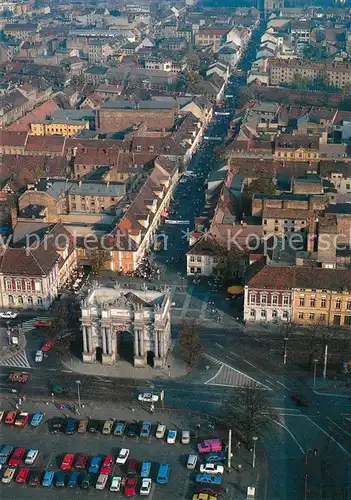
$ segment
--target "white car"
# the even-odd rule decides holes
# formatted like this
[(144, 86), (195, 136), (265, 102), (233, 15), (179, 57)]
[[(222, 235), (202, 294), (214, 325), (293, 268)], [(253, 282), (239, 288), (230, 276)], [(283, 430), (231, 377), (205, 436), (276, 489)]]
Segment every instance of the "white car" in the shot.
[(222, 475), (224, 472), (224, 466), (222, 465), (211, 463), (207, 463), (205, 464), (201, 464), (200, 467), (200, 473), (205, 473), (213, 475)]
[(111, 491), (117, 492), (120, 491), (122, 479), (122, 477), (116, 476), (114, 476), (111, 483), (110, 490)]
[(159, 396), (155, 394), (151, 393), (140, 393), (138, 396), (138, 400), (142, 402), (153, 403), (158, 402), (159, 398)]
[(174, 444), (176, 443), (177, 431), (175, 430), (169, 430), (167, 434), (167, 443), (170, 444)]
[(42, 350), (38, 350), (36, 353), (35, 358), (35, 362), (39, 363), (42, 362), (43, 358), (43, 352)]
[(163, 439), (165, 435), (166, 429), (166, 425), (164, 424), (158, 424), (156, 431), (156, 438), (161, 439)]
[(140, 489), (140, 495), (145, 496), (146, 496), (150, 495), (152, 484), (152, 480), (149, 478), (143, 478), (142, 481)]
[(5, 319), (15, 319), (18, 315), (18, 313), (10, 311), (2, 311), (4, 312), (0, 312), (0, 318)]
[(189, 444), (190, 442), (190, 431), (186, 430), (182, 430), (181, 439), (182, 444)]
[(125, 464), (130, 454), (130, 450), (128, 449), (122, 448), (119, 453), (118, 458), (117, 456), (116, 463), (119, 464)]
[(40, 452), (36, 449), (30, 449), (27, 454), (24, 462), (25, 464), (32, 465), (36, 459), (39, 453)]

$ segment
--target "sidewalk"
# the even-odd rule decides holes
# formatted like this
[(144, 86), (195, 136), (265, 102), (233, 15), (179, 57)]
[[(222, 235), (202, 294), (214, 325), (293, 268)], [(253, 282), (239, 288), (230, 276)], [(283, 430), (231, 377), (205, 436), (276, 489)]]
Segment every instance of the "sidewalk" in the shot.
[(61, 362), (68, 371), (89, 375), (107, 377), (136, 379), (140, 380), (161, 379), (178, 379), (187, 376), (191, 370), (188, 365), (178, 358), (176, 358), (171, 354), (168, 358), (168, 365), (162, 370), (153, 369), (152, 367), (148, 366), (144, 368), (135, 368), (128, 362), (122, 359), (118, 360), (116, 364), (111, 366), (103, 365), (97, 362), (92, 364), (83, 363), (79, 358), (72, 356), (70, 360)]

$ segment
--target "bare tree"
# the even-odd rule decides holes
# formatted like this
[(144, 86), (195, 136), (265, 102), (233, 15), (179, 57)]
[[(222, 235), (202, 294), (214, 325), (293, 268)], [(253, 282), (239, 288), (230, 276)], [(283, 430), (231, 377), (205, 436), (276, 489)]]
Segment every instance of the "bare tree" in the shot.
[(87, 250), (87, 257), (90, 261), (93, 274), (97, 275), (101, 273), (106, 267), (106, 265), (110, 258), (109, 252), (106, 250), (98, 248), (94, 249), (91, 249)]
[(313, 360), (322, 356), (325, 346), (328, 342), (331, 337), (331, 330), (329, 325), (322, 321), (318, 320), (308, 326), (305, 330), (305, 338), (308, 355), (308, 371), (311, 371), (313, 366)]
[(196, 366), (200, 360), (202, 349), (199, 333), (199, 325), (196, 319), (185, 319), (182, 323), (179, 336), (178, 343), (178, 351), (181, 358), (192, 367)]
[(257, 436), (270, 423), (271, 419), (276, 417), (276, 412), (270, 406), (268, 392), (255, 383), (249, 383), (240, 390), (234, 389), (232, 394), (225, 404), (225, 418), (230, 426), (238, 430), (246, 441), (247, 443), (251, 442), (253, 436)]

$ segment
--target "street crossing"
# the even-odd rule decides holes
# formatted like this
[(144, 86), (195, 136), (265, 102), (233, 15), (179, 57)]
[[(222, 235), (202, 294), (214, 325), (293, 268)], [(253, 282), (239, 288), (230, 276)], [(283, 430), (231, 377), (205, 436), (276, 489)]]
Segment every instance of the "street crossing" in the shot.
[(3, 366), (8, 366), (16, 368), (31, 368), (31, 366), (27, 358), (26, 352), (22, 350), (22, 352), (15, 354), (9, 358), (5, 360), (0, 361), (0, 365)]

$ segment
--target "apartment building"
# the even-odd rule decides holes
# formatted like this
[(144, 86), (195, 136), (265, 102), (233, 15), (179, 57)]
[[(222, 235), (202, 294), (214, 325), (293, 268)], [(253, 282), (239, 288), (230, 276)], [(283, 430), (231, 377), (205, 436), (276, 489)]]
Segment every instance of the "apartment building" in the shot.
[(226, 41), (226, 37), (230, 30), (229, 28), (200, 28), (195, 35), (195, 45), (199, 47), (203, 47), (211, 45), (214, 45), (217, 49)]
[(308, 61), (297, 59), (279, 59), (273, 58), (268, 60), (269, 85), (279, 85), (283, 83), (288, 84), (293, 82), (296, 76), (310, 80), (325, 79), (328, 85), (333, 87), (342, 88), (351, 83), (351, 63), (335, 62)]
[(296, 161), (300, 162), (309, 161), (317, 161), (320, 156), (319, 147), (320, 141), (319, 137), (302, 135), (282, 134), (275, 137), (274, 159), (278, 161), (284, 160), (285, 161)]
[(81, 120), (70, 120), (68, 119), (63, 121), (50, 120), (46, 120), (34, 122), (30, 124), (31, 131), (31, 135), (40, 136), (55, 135), (59, 135), (63, 136), (72, 137), (76, 135), (80, 132), (85, 129), (89, 129), (89, 121)]
[(100, 64), (105, 63), (108, 59), (110, 55), (112, 55), (113, 51), (109, 44), (105, 41), (101, 40), (95, 40), (91, 41), (88, 47), (88, 59), (89, 63), (94, 64)]

